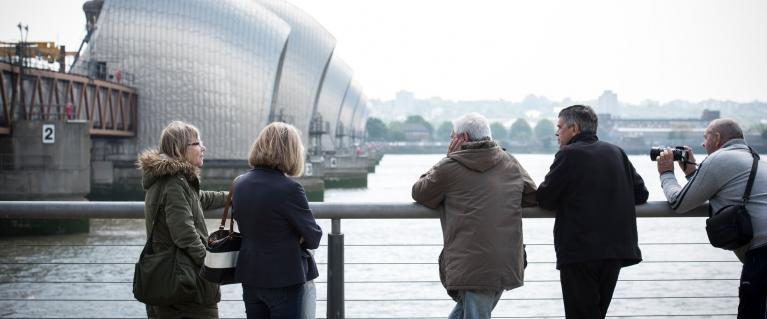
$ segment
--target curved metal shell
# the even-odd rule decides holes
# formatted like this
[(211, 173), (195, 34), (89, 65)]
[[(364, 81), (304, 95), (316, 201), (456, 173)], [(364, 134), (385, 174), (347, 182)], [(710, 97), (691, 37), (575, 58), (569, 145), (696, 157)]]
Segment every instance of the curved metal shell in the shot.
[(350, 146), (352, 128), (352, 122), (355, 108), (359, 101), (361, 96), (361, 86), (356, 79), (352, 78), (350, 86), (347, 91), (338, 114), (338, 118), (336, 127), (334, 131), (336, 136), (344, 136), (340, 139), (336, 138), (336, 148), (341, 148)]
[(360, 98), (355, 108), (354, 113), (352, 118), (351, 133), (350, 133), (353, 143), (358, 143), (362, 141), (364, 136), (363, 134), (364, 130), (365, 120), (366, 122), (368, 104), (366, 95), (363, 93)]
[(157, 145), (161, 131), (172, 120), (186, 121), (198, 127), (207, 147), (206, 157), (220, 159), (246, 159), (249, 145), (267, 123), (279, 68), (291, 26), (273, 13), (251, 0), (106, 0), (97, 23), (97, 29), (91, 38), (88, 50), (74, 72), (91, 74), (92, 66), (105, 61), (107, 74), (119, 69), (127, 84), (137, 88), (139, 94), (137, 147), (141, 149)]
[(328, 127), (328, 133), (323, 135), (322, 140), (322, 147), (323, 151), (331, 151), (335, 150), (335, 129), (337, 124), (339, 112), (343, 101), (351, 82), (352, 71), (346, 63), (334, 53), (327, 71), (324, 78), (318, 101), (316, 116), (320, 116), (324, 125)]
[(308, 147), (309, 137), (309, 125), (315, 111), (319, 92), (323, 78), (329, 64), (336, 40), (327, 30), (312, 17), (300, 9), (285, 1), (277, 0), (255, 0), (291, 25), (291, 30), (288, 41), (276, 92), (271, 108), (272, 120), (291, 123), (301, 131), (304, 145)]

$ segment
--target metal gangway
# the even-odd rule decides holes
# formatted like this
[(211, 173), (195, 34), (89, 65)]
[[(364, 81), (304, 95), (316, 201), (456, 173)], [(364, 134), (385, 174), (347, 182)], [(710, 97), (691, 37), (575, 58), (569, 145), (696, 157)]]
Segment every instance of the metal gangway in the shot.
[(25, 67), (0, 61), (0, 136), (11, 134), (14, 121), (27, 120), (49, 121), (60, 120), (88, 121), (91, 136), (131, 137), (136, 135), (138, 96), (135, 89), (118, 83), (94, 79), (78, 75), (57, 72), (49, 70)]

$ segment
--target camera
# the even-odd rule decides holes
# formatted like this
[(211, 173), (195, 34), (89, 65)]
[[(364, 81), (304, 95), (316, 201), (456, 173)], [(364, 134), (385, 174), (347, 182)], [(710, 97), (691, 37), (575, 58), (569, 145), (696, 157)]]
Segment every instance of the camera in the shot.
[[(686, 149), (682, 146), (677, 146), (672, 149), (673, 159), (675, 161), (687, 162), (687, 153)], [(658, 156), (667, 148), (665, 147), (652, 147), (650, 151), (650, 157), (652, 161), (656, 161)]]

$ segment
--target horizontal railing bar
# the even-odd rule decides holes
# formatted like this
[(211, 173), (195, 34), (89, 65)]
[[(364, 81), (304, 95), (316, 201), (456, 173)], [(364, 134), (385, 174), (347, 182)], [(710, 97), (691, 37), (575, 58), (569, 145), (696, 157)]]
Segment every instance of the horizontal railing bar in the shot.
[[(694, 314), (690, 315), (684, 314), (660, 315), (662, 314), (650, 315), (609, 315), (605, 317), (609, 318), (632, 318), (655, 317), (697, 317), (695, 318), (705, 317), (736, 316), (736, 313), (732, 313), (730, 314)], [(529, 317), (532, 318), (539, 318), (537, 317)], [(563, 316), (558, 318), (564, 318)], [(500, 318), (505, 318), (503, 317), (497, 317)], [(506, 317), (509, 318), (514, 318), (512, 317)]]
[[(38, 298), (34, 299), (16, 298), (0, 298), (0, 301), (33, 301), (56, 302), (75, 302), (79, 301), (86, 302), (120, 302), (137, 301), (134, 299), (52, 299)], [(725, 299), (740, 298), (737, 296), (660, 296), (656, 297), (613, 297), (612, 300), (637, 300), (660, 299)], [(420, 299), (345, 299), (345, 302), (431, 302), (454, 301), (450, 298), (424, 298)], [(562, 297), (544, 297), (540, 298), (501, 298), (500, 301), (547, 301), (562, 300)], [(242, 301), (242, 299), (221, 299), (222, 302)], [(326, 299), (317, 299), (318, 302), (326, 302)]]
[[(680, 314), (678, 315), (607, 315), (606, 318), (634, 318), (657, 317), (692, 317), (699, 318), (704, 316), (709, 317), (736, 316), (736, 314), (696, 314), (690, 315)], [(406, 318), (413, 319), (444, 319), (444, 317), (412, 317), (346, 317), (346, 319), (402, 319)], [(493, 318), (504, 319), (517, 319), (558, 318), (565, 318), (565, 316), (515, 316), (511, 317), (497, 316), (493, 316)], [(324, 318), (317, 318), (320, 319), (326, 319)]]
[[(605, 318), (638, 318), (671, 317), (693, 317), (697, 318), (704, 317), (729, 317), (738, 315), (734, 313), (732, 314), (693, 314), (689, 315), (683, 314), (659, 315), (661, 314), (651, 315), (609, 315)], [(407, 317), (346, 317), (346, 319), (424, 319), (444, 319), (444, 317), (415, 317), (409, 316)], [(565, 316), (541, 316), (538, 315), (534, 316), (515, 316), (511, 317), (499, 316), (493, 316), (493, 318), (504, 319), (528, 319), (547, 318), (545, 319), (554, 318), (565, 318)], [(18, 319), (38, 319), (38, 317), (12, 317)], [(130, 319), (135, 317), (109, 317), (113, 319)], [(237, 319), (242, 317), (221, 317), (221, 319)], [(317, 317), (317, 319), (328, 319), (324, 317)], [(56, 319), (56, 317), (45, 317), (51, 319)], [(61, 317), (65, 319), (69, 317)]]
[[(605, 318), (635, 318), (658, 317), (692, 317), (699, 318), (704, 316), (709, 317), (734, 316), (737, 314), (699, 314), (689, 315), (682, 314), (678, 315), (609, 315)], [(413, 319), (444, 319), (444, 317), (412, 317), (346, 317), (346, 319), (402, 319), (406, 318)], [(565, 316), (515, 316), (511, 317), (497, 316), (493, 316), (493, 318), (504, 319), (522, 319), (553, 318), (565, 318)], [(324, 318), (317, 318), (320, 319), (326, 319)]]
[(0, 262), (0, 265), (134, 265), (136, 262)]
[[(77, 318), (75, 317), (44, 317), (42, 318), (49, 319), (66, 319)], [(15, 316), (11, 318), (18, 319), (40, 319), (40, 317), (19, 317)], [(134, 319), (138, 317), (114, 317), (110, 316), (109, 319)], [(219, 319), (241, 319), (246, 317), (219, 317)], [(412, 317), (403, 317), (401, 318), (391, 318), (394, 319), (416, 319)], [(326, 319), (328, 318), (321, 317), (317, 317), (317, 319)], [(355, 319), (353, 318), (348, 318), (348, 317), (344, 319)], [(505, 318), (503, 317), (495, 317), (498, 318)], [(533, 317), (536, 318), (542, 318), (540, 317)], [(377, 318), (380, 319), (385, 319), (383, 318)]]
[[(734, 295), (730, 296), (659, 296), (655, 297), (651, 296), (643, 297), (638, 296), (636, 297), (613, 297), (612, 300), (639, 300), (662, 299), (728, 299), (739, 298), (739, 296)], [(424, 298), (422, 299), (346, 299), (345, 302), (425, 302), (448, 301), (454, 301), (449, 298)], [(500, 301), (547, 301), (562, 300), (562, 297), (542, 297), (538, 298), (501, 298)], [(326, 301), (318, 299), (317, 301)]]
[[(0, 281), (0, 284), (132, 284), (132, 281)], [(687, 279), (620, 279), (617, 281), (630, 282), (682, 282), (705, 281), (739, 281), (739, 278), (691, 278)], [(415, 280), (411, 281), (345, 281), (345, 284), (420, 284), (422, 283), (437, 284), (442, 282), (436, 280)], [(557, 283), (561, 281), (558, 279), (552, 279), (546, 280), (542, 279), (538, 280), (525, 279), (525, 283)], [(314, 281), (315, 284), (327, 284), (327, 281)]]
[(143, 247), (145, 244), (14, 244), (14, 246), (23, 247)]
[[(98, 265), (133, 265), (135, 262), (0, 262), (0, 265), (87, 265), (91, 264)], [(437, 265), (437, 262), (345, 262), (344, 265)], [(642, 263), (740, 263), (740, 260), (669, 260), (667, 261), (642, 261)], [(554, 264), (557, 262), (551, 261), (528, 261), (528, 264)], [(317, 265), (327, 265), (327, 262), (316, 262)]]
[(97, 282), (81, 281), (0, 281), (0, 284), (132, 284), (132, 281), (101, 281)]
[[(641, 263), (740, 263), (740, 260), (645, 260)], [(345, 265), (437, 265), (437, 262), (345, 262)], [(528, 261), (528, 264), (555, 264), (555, 261)], [(317, 265), (323, 265), (327, 263), (316, 262)]]
[[(144, 218), (144, 203), (139, 201), (133, 202), (43, 201), (2, 201), (0, 205), (0, 218), (53, 219), (96, 218), (125, 219), (139, 219)], [(439, 218), (439, 212), (415, 203), (335, 203), (311, 202), (310, 206), (316, 218), (325, 219), (406, 219)], [(636, 206), (637, 217), (704, 217), (708, 215), (708, 205), (702, 205), (685, 214), (676, 214), (670, 208), (667, 202), (661, 201), (655, 201)], [(555, 216), (554, 212), (534, 207), (522, 209), (523, 218), (550, 218)], [(205, 212), (207, 218), (219, 218), (224, 210), (218, 209)]]
[[(664, 279), (620, 279), (617, 281), (634, 282), (678, 282), (701, 281), (739, 281), (739, 278), (706, 278), (668, 279)], [(345, 283), (362, 284), (392, 284), (415, 283), (442, 283), (437, 280), (429, 280), (417, 281), (413, 281), (345, 281)], [(560, 279), (525, 279), (524, 283), (545, 283), (560, 282)], [(315, 281), (316, 284), (322, 284), (327, 283), (324, 281)]]
[[(24, 247), (143, 247), (144, 243), (128, 244), (65, 244), (67, 243), (57, 244), (21, 243), (12, 243), (13, 246)], [(442, 247), (442, 244), (367, 244), (345, 244), (345, 247)], [(661, 243), (639, 243), (639, 245), (696, 245), (711, 245), (708, 243), (669, 243), (665, 244)], [(554, 244), (526, 244), (528, 246), (553, 246)], [(318, 247), (326, 247), (326, 244), (322, 244)]]

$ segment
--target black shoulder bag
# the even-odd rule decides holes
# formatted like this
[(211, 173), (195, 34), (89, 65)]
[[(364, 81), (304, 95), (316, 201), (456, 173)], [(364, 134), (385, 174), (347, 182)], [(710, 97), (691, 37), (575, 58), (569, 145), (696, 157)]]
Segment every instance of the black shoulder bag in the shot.
[(191, 268), (182, 266), (179, 259), (187, 259), (186, 263), (191, 263), (185, 253), (175, 245), (170, 249), (157, 253), (153, 248), (153, 235), (160, 215), (159, 210), (155, 214), (153, 223), (146, 243), (134, 268), (133, 289), (134, 296), (139, 302), (155, 306), (164, 306), (192, 301), (197, 297), (197, 289), (195, 279), (195, 274)]
[(751, 191), (758, 165), (759, 156), (749, 147), (750, 152), (753, 157), (753, 162), (749, 177), (741, 204), (725, 206), (713, 214), (709, 205), (709, 217), (706, 221), (706, 230), (710, 243), (715, 247), (730, 250), (735, 250), (750, 242), (753, 237), (753, 231), (750, 216), (745, 206), (750, 198)]

